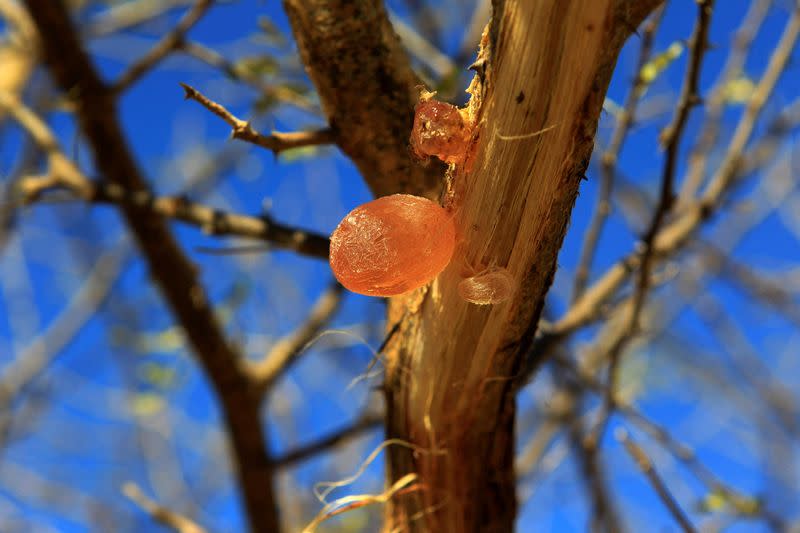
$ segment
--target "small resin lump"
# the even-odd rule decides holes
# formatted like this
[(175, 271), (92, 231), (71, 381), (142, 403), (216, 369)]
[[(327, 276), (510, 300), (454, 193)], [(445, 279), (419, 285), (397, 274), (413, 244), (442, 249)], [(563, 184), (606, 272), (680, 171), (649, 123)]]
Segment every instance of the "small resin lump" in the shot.
[(342, 220), (331, 236), (330, 249), (330, 265), (337, 280), (350, 291), (371, 296), (391, 296), (407, 292), (427, 284), (441, 272), (450, 262), (455, 246), (455, 227), (451, 215), (436, 203), (422, 197), (403, 194), (397, 194), (377, 199), (357, 207)]
[(492, 267), (481, 272), (475, 275), (464, 279), (459, 283), (458, 288), (459, 294), (464, 300), (477, 305), (489, 305), (498, 304), (508, 300), (512, 297), (515, 291), (516, 285), (514, 280), (510, 273), (504, 268)]
[(469, 146), (472, 129), (461, 113), (458, 107), (432, 99), (431, 93), (424, 93), (415, 109), (415, 116), (410, 140), (413, 151), (419, 158), (423, 159), (429, 156), (434, 156), (447, 163), (460, 163), (464, 160)]

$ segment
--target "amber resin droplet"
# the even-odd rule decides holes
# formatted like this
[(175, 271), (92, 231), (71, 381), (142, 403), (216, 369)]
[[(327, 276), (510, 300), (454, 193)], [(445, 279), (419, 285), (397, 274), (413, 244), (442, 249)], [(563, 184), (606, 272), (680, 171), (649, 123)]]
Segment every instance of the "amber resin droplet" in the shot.
[(439, 205), (425, 198), (403, 194), (398, 194), (379, 198), (358, 207), (349, 213), (340, 223), (331, 236), (330, 253), (330, 264), (334, 274), (342, 285), (353, 292), (374, 296), (391, 296), (410, 291), (426, 284), (439, 274), (449, 263), (455, 246), (455, 227), (451, 215)]
[(492, 305), (501, 303), (511, 298), (515, 292), (516, 284), (510, 273), (504, 268), (493, 267), (488, 269), (473, 276), (463, 279), (458, 286), (458, 290), (461, 297), (465, 300), (471, 303), (481, 305)]
[(415, 109), (415, 116), (410, 139), (412, 148), (418, 157), (423, 158), (434, 156), (448, 163), (459, 163), (464, 160), (470, 141), (471, 129), (456, 106), (429, 98), (423, 98), (417, 105)]

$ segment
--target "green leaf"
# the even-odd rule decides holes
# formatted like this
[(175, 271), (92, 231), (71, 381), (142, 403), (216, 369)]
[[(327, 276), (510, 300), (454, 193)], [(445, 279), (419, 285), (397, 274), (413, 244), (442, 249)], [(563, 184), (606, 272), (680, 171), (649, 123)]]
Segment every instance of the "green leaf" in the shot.
[(290, 162), (317, 157), (316, 156), (322, 148), (319, 146), (305, 146), (303, 147), (291, 148), (280, 153), (280, 159), (284, 162)]
[(755, 89), (755, 83), (749, 78), (742, 75), (730, 80), (722, 88), (724, 101), (733, 104), (744, 104), (750, 99)]
[(752, 516), (760, 514), (763, 508), (761, 500), (756, 497), (728, 493), (722, 490), (712, 490), (698, 503), (698, 511), (708, 513), (727, 512), (732, 511), (741, 516)]
[(683, 52), (685, 48), (684, 44), (679, 41), (675, 41), (663, 52), (655, 56), (642, 67), (639, 73), (639, 77), (645, 87), (648, 86), (676, 60)]
[(137, 372), (142, 380), (147, 384), (162, 389), (170, 388), (175, 383), (177, 374), (175, 368), (150, 361), (140, 364)]
[(258, 56), (250, 56), (241, 58), (234, 63), (234, 69), (239, 76), (250, 79), (260, 77), (276, 74), (279, 70), (279, 62), (274, 58), (267, 55), (260, 55)]
[(162, 396), (158, 394), (150, 392), (143, 392), (134, 396), (131, 402), (130, 407), (132, 413), (137, 416), (144, 417), (152, 416), (159, 413), (165, 406), (166, 402)]

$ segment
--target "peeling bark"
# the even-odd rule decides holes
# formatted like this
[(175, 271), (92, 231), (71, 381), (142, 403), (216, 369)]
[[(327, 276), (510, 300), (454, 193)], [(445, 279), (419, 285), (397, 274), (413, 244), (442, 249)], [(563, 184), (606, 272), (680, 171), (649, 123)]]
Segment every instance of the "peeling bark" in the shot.
[[(417, 472), (425, 489), (390, 501), (385, 530), (434, 531), (512, 531), (517, 509), (513, 465), (515, 402), (511, 385), (532, 340), (574, 202), (592, 150), (599, 113), (621, 45), (648, 10), (609, 0), (506, 1), (498, 3), (480, 59), (485, 60), (485, 80), (474, 85), (470, 109), (480, 131), (476, 158), (468, 172), (457, 167), (452, 177), (455, 189), (456, 221), (463, 243), (450, 267), (428, 288), (394, 304), (393, 316), (403, 322), (389, 349), (386, 388), (388, 406), (387, 436), (412, 442), (417, 451), (399, 447), (390, 449), (389, 484), (410, 472)], [(476, 269), (493, 264), (508, 269), (520, 287), (512, 301), (491, 307), (475, 306), (463, 301), (456, 290), (465, 267)], [(552, 126), (552, 130), (532, 135)]]
[[(386, 531), (502, 532), (512, 530), (517, 510), (513, 464), (515, 403), (512, 384), (532, 341), (581, 180), (588, 164), (603, 100), (622, 43), (662, 0), (493, 0), (494, 16), (485, 36), (480, 56), (483, 71), (473, 84), (470, 111), (480, 132), (469, 172), (457, 166), (451, 174), (455, 193), (455, 219), (463, 240), (450, 266), (428, 287), (391, 301), (389, 327), (399, 324), (386, 352), (387, 437), (404, 440), (413, 447), (390, 446), (387, 485), (416, 472), (421, 489), (391, 499), (387, 509)], [(303, 58), (342, 148), (354, 161), (376, 194), (435, 190), (437, 171), (412, 165), (407, 147), (416, 83), (381, 7), (365, 1), (284, 0)], [(511, 301), (493, 306), (475, 306), (460, 299), (457, 288), (463, 270), (500, 266), (512, 274), (519, 288)]]

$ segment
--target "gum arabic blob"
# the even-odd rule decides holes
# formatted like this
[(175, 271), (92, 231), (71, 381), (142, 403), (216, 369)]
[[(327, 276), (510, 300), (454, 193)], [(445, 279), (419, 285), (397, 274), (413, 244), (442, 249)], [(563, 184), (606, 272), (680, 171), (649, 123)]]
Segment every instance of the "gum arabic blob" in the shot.
[(434, 156), (447, 163), (460, 163), (464, 160), (470, 143), (471, 129), (458, 107), (432, 98), (433, 93), (424, 93), (415, 108), (415, 116), (410, 139), (411, 146), (415, 154), (421, 159), (430, 156)]
[(342, 220), (331, 236), (330, 253), (330, 265), (337, 280), (345, 287), (353, 292), (373, 296), (391, 296), (407, 292), (427, 284), (449, 264), (455, 245), (455, 226), (449, 213), (437, 204), (425, 198), (404, 194), (396, 194), (377, 199), (357, 207)]
[(493, 267), (485, 270), (473, 276), (465, 278), (459, 283), (458, 288), (459, 294), (464, 300), (477, 305), (492, 305), (501, 303), (511, 298), (515, 292), (516, 284), (512, 276), (505, 268)]

